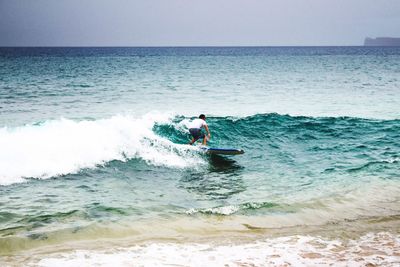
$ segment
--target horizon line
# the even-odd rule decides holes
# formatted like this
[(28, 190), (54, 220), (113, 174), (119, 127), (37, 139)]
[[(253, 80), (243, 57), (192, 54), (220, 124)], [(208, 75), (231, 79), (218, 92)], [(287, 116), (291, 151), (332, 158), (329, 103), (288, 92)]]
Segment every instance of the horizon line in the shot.
[(48, 45), (33, 46), (29, 45), (25, 46), (4, 46), (0, 45), (0, 48), (248, 48), (252, 47), (257, 48), (265, 48), (294, 47), (369, 47), (364, 45), (175, 45), (177, 46), (171, 45), (163, 45), (135, 46), (115, 45), (117, 46), (112, 45), (108, 46), (109, 45), (81, 45), (83, 46), (75, 45), (65, 45), (55, 46), (51, 45), (47, 46)]

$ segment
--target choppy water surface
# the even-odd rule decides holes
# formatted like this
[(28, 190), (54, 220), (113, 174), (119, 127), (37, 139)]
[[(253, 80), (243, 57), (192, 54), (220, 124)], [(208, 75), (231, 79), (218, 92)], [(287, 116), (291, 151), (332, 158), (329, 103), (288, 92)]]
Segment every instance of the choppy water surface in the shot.
[[(127, 258), (151, 265), (157, 264), (145, 256), (154, 252), (180, 254), (190, 250), (200, 264), (202, 257), (225, 255), (228, 263), (237, 263), (236, 254), (225, 254), (226, 241), (238, 251), (254, 251), (244, 263), (260, 265), (267, 263), (257, 256), (262, 251), (276, 260), (268, 264), (315, 264), (319, 262), (393, 264), (399, 261), (400, 171), (400, 48), (317, 47), (313, 48), (0, 48), (0, 252), (5, 261), (48, 266), (56, 264), (77, 265), (81, 257), (97, 259), (89, 264), (107, 264), (110, 252), (122, 266)], [(205, 113), (212, 135), (210, 146), (243, 148), (245, 155), (230, 157), (204, 155), (195, 147), (188, 146), (187, 123), (200, 113)], [(56, 246), (55, 251), (69, 248), (71, 253), (32, 259), (23, 258), (27, 249), (44, 250), (48, 245)], [(298, 254), (292, 259), (278, 248), (279, 242)], [(79, 241), (95, 251), (73, 252), (79, 245), (74, 241)], [(375, 257), (372, 248), (381, 246), (381, 259)], [(197, 265), (182, 258), (176, 264)], [(166, 238), (174, 243), (166, 245), (161, 242)], [(103, 240), (105, 248), (99, 247), (98, 238)], [(137, 244), (144, 244), (145, 251), (136, 248)], [(264, 249), (276, 246), (275, 253)], [(214, 251), (203, 255), (203, 249)], [(224, 264), (211, 261), (210, 265)]]

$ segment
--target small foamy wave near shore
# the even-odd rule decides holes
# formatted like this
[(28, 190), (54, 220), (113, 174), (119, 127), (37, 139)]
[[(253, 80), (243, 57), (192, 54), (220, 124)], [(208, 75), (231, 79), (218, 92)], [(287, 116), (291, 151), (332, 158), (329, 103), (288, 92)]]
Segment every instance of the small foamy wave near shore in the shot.
[(331, 266), (397, 266), (400, 262), (400, 236), (384, 232), (376, 233), (369, 233), (356, 239), (342, 240), (300, 235), (267, 239), (249, 242), (221, 244), (215, 243), (176, 243), (160, 242), (141, 244), (126, 248), (121, 247), (103, 250), (93, 250), (83, 249), (67, 252), (36, 256), (25, 262), (26, 266), (40, 266), (44, 267), (51, 266), (130, 266), (134, 265), (147, 266), (164, 266), (168, 265), (181, 266)]

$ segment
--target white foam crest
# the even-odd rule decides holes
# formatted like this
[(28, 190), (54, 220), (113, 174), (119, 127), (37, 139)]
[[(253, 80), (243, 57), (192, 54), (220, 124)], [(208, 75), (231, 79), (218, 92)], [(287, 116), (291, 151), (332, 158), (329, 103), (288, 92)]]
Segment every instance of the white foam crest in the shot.
[(184, 119), (178, 123), (176, 124), (176, 128), (182, 131), (184, 131), (189, 128), (189, 126), (191, 122), (191, 120), (186, 118)]
[(193, 153), (194, 148), (184, 145), (175, 144), (170, 141), (155, 134), (152, 129), (155, 123), (170, 123), (171, 119), (170, 115), (150, 113), (140, 118), (118, 115), (107, 119), (78, 121), (63, 119), (49, 121), (36, 125), (29, 125), (13, 128), (0, 128), (0, 184), (5, 185), (24, 181), (25, 177), (46, 178), (76, 172), (84, 168), (92, 168), (112, 160), (126, 160), (126, 158), (140, 158), (153, 165), (183, 168), (197, 165), (203, 162), (200, 157)]
[(199, 213), (211, 214), (222, 215), (231, 215), (239, 211), (240, 207), (235, 205), (227, 205), (229, 206), (213, 207), (215, 208), (198, 209), (192, 208), (186, 211), (186, 214), (190, 214), (188, 215)]
[(78, 250), (67, 253), (59, 253), (45, 256), (31, 264), (27, 262), (26, 266), (125, 266), (370, 266), (397, 266), (400, 262), (400, 236), (382, 232), (368, 234), (359, 238), (347, 241), (339, 240), (334, 240), (318, 237), (301, 235), (266, 239), (253, 242), (220, 244), (206, 243), (152, 243), (137, 245), (127, 248), (110, 248), (106, 250)]

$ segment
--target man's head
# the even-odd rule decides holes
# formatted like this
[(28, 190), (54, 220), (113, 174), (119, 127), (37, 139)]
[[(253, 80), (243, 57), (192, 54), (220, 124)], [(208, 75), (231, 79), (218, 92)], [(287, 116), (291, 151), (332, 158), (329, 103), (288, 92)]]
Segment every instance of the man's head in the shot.
[(203, 120), (207, 119), (205, 118), (207, 117), (203, 114), (199, 115), (199, 118)]

